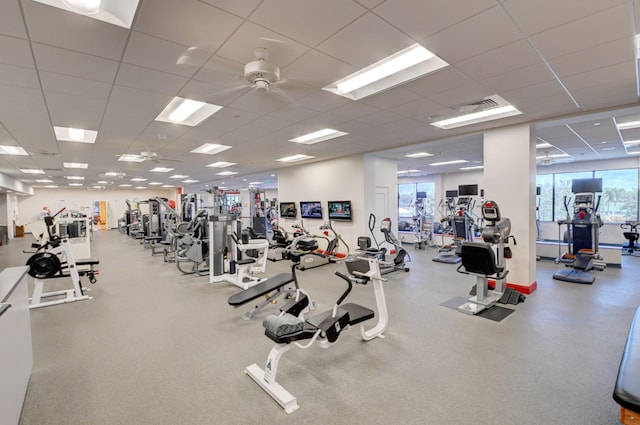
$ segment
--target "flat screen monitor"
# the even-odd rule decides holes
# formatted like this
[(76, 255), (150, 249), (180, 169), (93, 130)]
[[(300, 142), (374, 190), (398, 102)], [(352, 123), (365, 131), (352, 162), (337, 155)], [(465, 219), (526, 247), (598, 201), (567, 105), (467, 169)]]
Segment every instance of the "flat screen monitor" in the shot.
[(541, 194), (541, 188), (542, 187), (538, 186), (536, 188), (536, 196), (540, 196)]
[(427, 197), (426, 191), (418, 191), (420, 192), (416, 192), (416, 198), (419, 199), (426, 199)]
[(321, 203), (316, 201), (308, 202), (302, 202), (301, 200), (300, 204), (301, 218), (312, 218), (321, 219), (323, 218), (322, 213)]
[(458, 191), (456, 190), (447, 190), (446, 193), (446, 197), (449, 198), (456, 198), (458, 195)]
[(602, 178), (596, 178), (592, 179), (572, 179), (572, 193), (593, 193), (602, 192)]
[(295, 205), (295, 203), (291, 202), (281, 202), (280, 205), (280, 216), (286, 218), (296, 218), (297, 216), (297, 211)]
[(331, 220), (352, 220), (351, 201), (328, 201), (328, 218)]
[(477, 184), (473, 184), (471, 185), (459, 185), (458, 188), (458, 192), (460, 196), (477, 196), (478, 194), (478, 186)]

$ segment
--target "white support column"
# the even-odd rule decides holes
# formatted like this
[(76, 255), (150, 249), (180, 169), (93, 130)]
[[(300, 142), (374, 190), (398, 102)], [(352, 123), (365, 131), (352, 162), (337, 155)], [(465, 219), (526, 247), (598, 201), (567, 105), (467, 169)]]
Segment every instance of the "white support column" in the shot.
[(536, 237), (535, 216), (535, 180), (536, 176), (535, 157), (535, 137), (530, 124), (522, 124), (486, 131), (484, 135), (484, 177), (485, 199), (497, 202), (503, 217), (510, 218), (512, 225), (511, 234), (517, 239), (517, 245), (510, 244), (514, 256), (506, 262), (509, 272), (507, 279), (508, 285), (527, 294), (536, 290), (536, 252), (535, 241)]

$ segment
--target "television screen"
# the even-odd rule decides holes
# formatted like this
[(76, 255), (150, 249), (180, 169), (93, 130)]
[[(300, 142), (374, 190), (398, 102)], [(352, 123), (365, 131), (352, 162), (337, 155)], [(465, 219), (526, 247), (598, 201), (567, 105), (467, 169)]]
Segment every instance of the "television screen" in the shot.
[(536, 186), (536, 196), (540, 196), (541, 194), (541, 188), (540, 186)]
[(456, 190), (447, 190), (446, 193), (446, 197), (449, 198), (456, 198), (458, 195), (458, 191)]
[(300, 201), (301, 218), (316, 218), (321, 219), (323, 218), (322, 213), (321, 202), (304, 202)]
[(328, 201), (328, 215), (329, 219), (334, 220), (352, 220), (351, 207), (351, 201)]
[(478, 186), (477, 184), (473, 184), (471, 185), (459, 185), (458, 190), (459, 195), (462, 196), (477, 196), (478, 194)]
[(280, 215), (281, 217), (290, 218), (296, 218), (297, 216), (297, 211), (295, 205), (295, 203), (291, 202), (281, 202), (280, 205)]
[(602, 192), (602, 178), (597, 178), (593, 179), (572, 179), (572, 193), (593, 193)]
[(425, 191), (418, 191), (420, 192), (416, 192), (416, 198), (421, 199), (426, 199), (427, 197), (427, 195)]

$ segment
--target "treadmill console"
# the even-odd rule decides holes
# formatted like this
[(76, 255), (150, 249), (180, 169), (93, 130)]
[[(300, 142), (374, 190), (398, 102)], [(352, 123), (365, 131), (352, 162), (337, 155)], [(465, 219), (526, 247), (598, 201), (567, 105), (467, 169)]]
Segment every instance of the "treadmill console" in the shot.
[(488, 200), (483, 203), (481, 209), (482, 207), (482, 214), (484, 219), (488, 221), (495, 222), (499, 221), (501, 218), (500, 211), (498, 205), (493, 201)]

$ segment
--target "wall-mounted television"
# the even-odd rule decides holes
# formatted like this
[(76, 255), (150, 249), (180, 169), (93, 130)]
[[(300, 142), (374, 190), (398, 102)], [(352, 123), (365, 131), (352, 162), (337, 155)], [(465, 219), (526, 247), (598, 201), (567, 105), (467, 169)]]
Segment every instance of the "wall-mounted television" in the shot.
[(602, 192), (602, 178), (596, 178), (592, 179), (572, 179), (572, 193), (595, 193)]
[(458, 188), (458, 192), (460, 196), (477, 196), (478, 194), (478, 186), (477, 184), (473, 184), (471, 185), (459, 185)]
[(279, 206), (280, 208), (280, 217), (289, 218), (296, 218), (297, 216), (297, 212), (296, 207), (294, 202), (281, 202)]
[(456, 190), (446, 190), (446, 192), (445, 196), (448, 198), (454, 198), (458, 197), (458, 191)]
[(315, 201), (305, 202), (301, 201), (300, 206), (301, 218), (312, 218), (321, 219), (323, 218), (322, 211), (321, 203), (319, 201)]
[(351, 201), (328, 201), (328, 218), (331, 220), (352, 220)]

